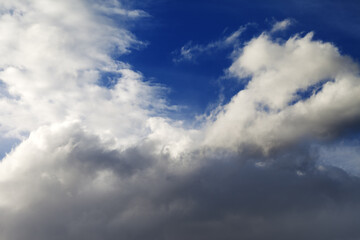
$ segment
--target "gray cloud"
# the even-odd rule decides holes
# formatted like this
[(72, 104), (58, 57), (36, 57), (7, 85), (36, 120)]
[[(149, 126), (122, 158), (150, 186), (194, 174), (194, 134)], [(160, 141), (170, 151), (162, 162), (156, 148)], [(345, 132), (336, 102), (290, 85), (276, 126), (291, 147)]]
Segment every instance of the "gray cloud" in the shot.
[[(223, 153), (216, 156), (204, 154), (198, 151), (183, 156), (182, 161), (175, 162), (167, 155), (150, 155), (146, 149), (154, 147), (152, 142), (145, 142), (140, 146), (122, 151), (110, 150), (98, 137), (85, 133), (76, 123), (39, 130), (23, 143), (2, 162), (0, 190), (3, 194), (0, 206), (0, 231), (3, 239), (83, 239), (185, 239), (267, 239), (272, 238), (291, 239), (356, 239), (360, 234), (358, 229), (360, 208), (359, 178), (350, 176), (345, 172), (337, 168), (316, 165), (317, 153), (309, 152), (307, 147), (278, 150), (277, 154), (268, 155)], [(46, 147), (37, 145), (39, 138), (47, 142)], [(253, 164), (260, 161), (269, 162), (265, 167)], [(27, 156), (26, 160), (21, 156)]]

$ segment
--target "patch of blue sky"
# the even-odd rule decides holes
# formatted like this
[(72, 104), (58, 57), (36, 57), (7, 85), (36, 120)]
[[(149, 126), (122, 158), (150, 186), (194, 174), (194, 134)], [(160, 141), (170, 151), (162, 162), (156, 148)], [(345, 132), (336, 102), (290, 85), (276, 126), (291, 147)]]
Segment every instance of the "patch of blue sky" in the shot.
[(289, 105), (293, 105), (299, 102), (299, 101), (303, 101), (308, 99), (320, 92), (323, 88), (324, 85), (329, 82), (333, 82), (336, 80), (332, 79), (324, 79), (320, 81), (312, 85), (311, 85), (305, 89), (301, 89), (297, 90), (293, 99), (292, 100), (289, 104)]
[(21, 142), (21, 140), (17, 138), (12, 138), (0, 137), (0, 161), (13, 149)]
[[(240, 45), (245, 43), (265, 30), (270, 31), (274, 22), (290, 18), (295, 23), (287, 30), (273, 33), (273, 38), (286, 39), (295, 33), (306, 33), (314, 30), (316, 39), (332, 42), (338, 47), (342, 53), (349, 55), (356, 59), (360, 59), (360, 48), (358, 44), (360, 36), (360, 26), (354, 24), (360, 21), (360, 2), (348, 0), (343, 1), (321, 0), (316, 2), (308, 0), (298, 0), (284, 1), (280, 0), (268, 1), (263, 0), (247, 1), (226, 0), (222, 1), (179, 0), (167, 1), (160, 0), (156, 1), (136, 1), (131, 4), (133, 8), (143, 9), (152, 16), (134, 25), (132, 30), (139, 40), (148, 42), (147, 47), (127, 55), (123, 55), (118, 58), (129, 63), (137, 70), (143, 73), (145, 77), (167, 86), (172, 90), (168, 96), (170, 104), (189, 106), (181, 109), (185, 118), (189, 118), (202, 113), (221, 98), (226, 102), (244, 86), (243, 80), (236, 84), (232, 79), (230, 85), (224, 78), (224, 71), (232, 64), (231, 55), (234, 49), (230, 47), (197, 56), (196, 61), (173, 62), (174, 51), (189, 43), (205, 46), (210, 43), (218, 40), (242, 26), (252, 23), (239, 37)], [(300, 97), (307, 98), (310, 92), (299, 92)]]
[(109, 88), (109, 89), (113, 88), (116, 83), (118, 82), (118, 78), (122, 77), (120, 76), (122, 75), (116, 72), (107, 71), (103, 71), (100, 73), (100, 77), (98, 81), (98, 85), (104, 87)]

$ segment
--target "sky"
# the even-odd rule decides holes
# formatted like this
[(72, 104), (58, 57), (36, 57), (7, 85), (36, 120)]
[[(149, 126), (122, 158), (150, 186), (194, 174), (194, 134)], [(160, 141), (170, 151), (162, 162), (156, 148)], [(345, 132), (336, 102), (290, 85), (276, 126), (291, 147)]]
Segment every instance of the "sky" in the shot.
[(255, 1), (125, 0), (0, 0), (0, 240), (87, 240), (144, 239), (181, 240), (242, 239), (247, 240), (280, 239), (354, 240), (360, 238), (360, 79), (360, 14), (360, 2), (353, 0), (338, 1), (326, 0)]

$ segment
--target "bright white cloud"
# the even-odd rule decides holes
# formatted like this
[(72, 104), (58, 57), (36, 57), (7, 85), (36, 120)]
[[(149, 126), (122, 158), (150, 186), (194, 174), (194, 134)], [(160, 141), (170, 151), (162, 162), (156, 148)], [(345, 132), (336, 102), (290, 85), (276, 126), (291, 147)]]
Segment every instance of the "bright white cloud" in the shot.
[[(157, 112), (168, 109), (162, 97), (163, 87), (143, 81), (142, 75), (132, 70), (127, 64), (113, 60), (111, 55), (115, 51), (121, 54), (128, 52), (131, 47), (135, 47), (142, 44), (129, 32), (118, 23), (113, 22), (103, 14), (104, 8), (110, 8), (116, 12), (133, 15), (133, 11), (122, 9), (120, 4), (115, 1), (106, 1), (99, 7), (100, 2), (72, 1), (62, 1), (54, 3), (40, 0), (31, 1), (3, 1), (0, 6), (2, 14), (0, 20), (0, 56), (7, 56), (0, 59), (0, 78), (2, 82), (0, 104), (0, 131), (7, 136), (21, 137), (41, 126), (65, 121), (80, 120), (82, 124), (103, 137), (115, 138), (119, 145), (127, 146), (143, 138), (147, 131), (147, 119)], [(101, 81), (109, 81), (102, 75), (112, 74), (112, 89), (102, 87)]]
[[(244, 48), (242, 52), (229, 69), (230, 73), (240, 78), (251, 77), (245, 89), (238, 93), (217, 117), (216, 121), (208, 127), (207, 143), (236, 149), (242, 145), (254, 144), (266, 150), (303, 137), (329, 137), (341, 131), (341, 125), (359, 118), (360, 112), (357, 106), (360, 104), (360, 89), (359, 66), (348, 57), (342, 56), (332, 44), (312, 40), (312, 32), (303, 37), (296, 36), (283, 43), (274, 42), (268, 35), (263, 34), (249, 42)], [(305, 92), (310, 97), (304, 98)]]

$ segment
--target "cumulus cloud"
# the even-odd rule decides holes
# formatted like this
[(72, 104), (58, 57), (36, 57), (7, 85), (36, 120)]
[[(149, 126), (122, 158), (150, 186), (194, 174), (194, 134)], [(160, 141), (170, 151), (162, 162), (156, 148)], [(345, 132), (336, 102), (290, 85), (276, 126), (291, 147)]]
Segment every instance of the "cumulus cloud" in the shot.
[(251, 77), (245, 88), (236, 95), (217, 117), (216, 121), (208, 127), (207, 142), (216, 146), (235, 148), (250, 144), (258, 146), (265, 151), (277, 146), (304, 138), (324, 139), (334, 137), (352, 124), (356, 125), (360, 115), (358, 107), (360, 101), (359, 94), (360, 90), (359, 65), (348, 57), (341, 55), (336, 47), (331, 44), (312, 40), (312, 32), (303, 37), (295, 36), (283, 43), (274, 41), (265, 33), (253, 39), (242, 49), (242, 53), (234, 62), (228, 71), (240, 79)]
[[(198, 129), (188, 129), (179, 121), (166, 117), (166, 111), (174, 108), (166, 103), (163, 86), (145, 81), (143, 76), (127, 64), (113, 59), (113, 53), (124, 54), (142, 44), (120, 23), (112, 22), (110, 15), (117, 14), (131, 18), (142, 15), (140, 10), (126, 10), (116, 1), (67, 1), (51, 2), (40, 0), (20, 1), (2, 1), (0, 23), (0, 53), (8, 58), (0, 58), (0, 80), (0, 128), (3, 138), (17, 139), (22, 142), (4, 157), (0, 163), (0, 238), (6, 240), (91, 239), (95, 240), (130, 239), (276, 239), (357, 239), (360, 235), (358, 228), (360, 208), (359, 177), (348, 174), (348, 169), (332, 162), (353, 158), (351, 154), (342, 154), (346, 146), (337, 151), (336, 145), (351, 127), (358, 130), (360, 94), (359, 65), (349, 57), (342, 55), (334, 45), (312, 39), (312, 32), (304, 36), (297, 35), (285, 41), (275, 40), (267, 32), (255, 37), (240, 49), (228, 72), (241, 81), (246, 81), (246, 87), (235, 96)], [(236, 44), (241, 29), (208, 48), (217, 48), (226, 44), (241, 48)], [(328, 149), (334, 149), (335, 160), (326, 161)], [(343, 160), (349, 164), (354, 164), (354, 160)]]
[[(125, 63), (112, 59), (111, 54), (123, 54), (142, 44), (128, 31), (119, 23), (114, 22), (103, 13), (103, 9), (99, 9), (99, 3), (82, 1), (63, 1), (54, 3), (39, 1), (5, 1), (1, 3), (2, 12), (0, 23), (2, 35), (0, 39), (0, 52), (3, 57), (0, 61), (1, 96), (0, 102), (1, 110), (0, 130), (3, 134), (10, 137), (22, 137), (43, 125), (70, 120), (80, 120), (103, 137), (107, 135), (116, 136), (120, 145), (129, 144), (142, 137), (141, 132), (146, 132), (146, 120), (153, 113), (167, 108), (161, 94), (163, 87), (143, 81), (143, 76)], [(118, 5), (110, 4), (114, 11), (127, 12)], [(114, 1), (104, 1), (102, 6), (107, 6)], [(103, 87), (107, 81), (111, 81), (110, 88)]]

